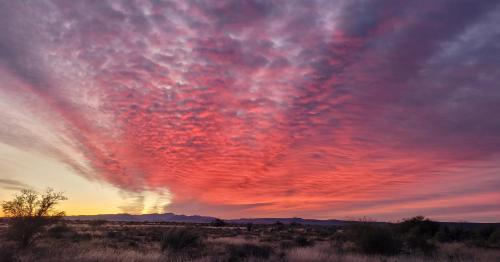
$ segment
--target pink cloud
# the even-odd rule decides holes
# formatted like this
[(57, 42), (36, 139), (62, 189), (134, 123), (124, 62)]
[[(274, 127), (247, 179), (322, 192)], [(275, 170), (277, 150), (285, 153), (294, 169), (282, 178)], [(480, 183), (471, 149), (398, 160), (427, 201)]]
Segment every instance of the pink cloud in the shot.
[[(39, 113), (51, 119), (48, 124), (65, 126), (58, 131), (84, 156), (90, 167), (82, 166), (61, 149), (51, 149), (51, 154), (84, 175), (107, 181), (123, 189), (138, 192), (145, 189), (166, 188), (174, 194), (174, 202), (168, 209), (186, 213), (203, 212), (230, 217), (244, 216), (295, 215), (323, 217), (367, 214), (389, 219), (416, 212), (434, 214), (433, 207), (449, 208), (449, 218), (467, 217), (476, 220), (491, 220), (491, 215), (473, 215), (473, 205), (483, 206), (492, 215), (500, 209), (491, 202), (496, 198), (481, 181), (487, 178), (498, 185), (499, 179), (490, 172), (497, 169), (500, 150), (499, 121), (487, 113), (500, 112), (497, 102), (500, 94), (495, 87), (499, 62), (487, 53), (498, 53), (495, 43), (500, 35), (492, 26), (499, 19), (490, 12), (498, 7), (494, 0), (474, 4), (452, 1), (404, 4), (399, 1), (341, 2), (318, 1), (310, 5), (300, 1), (283, 3), (248, 1), (244, 4), (204, 2), (190, 4), (182, 2), (145, 3), (52, 1), (25, 6), (14, 2), (4, 3), (2, 10), (19, 10), (2, 17), (0, 56), (2, 70), (24, 82), (25, 89), (13, 90), (1, 80), (2, 90), (20, 96), (33, 95), (49, 110)], [(0, 141), (8, 140), (20, 147), (21, 137), (0, 135)], [(471, 35), (485, 37), (480, 45), (464, 45), (475, 40)], [(442, 181), (457, 181), (451, 191), (446, 184), (434, 186)], [(458, 207), (454, 201), (463, 198), (471, 201)], [(25, 106), (34, 112), (38, 107), (27, 102)], [(442, 48), (454, 44), (454, 52)], [(490, 76), (480, 75), (483, 70)]]

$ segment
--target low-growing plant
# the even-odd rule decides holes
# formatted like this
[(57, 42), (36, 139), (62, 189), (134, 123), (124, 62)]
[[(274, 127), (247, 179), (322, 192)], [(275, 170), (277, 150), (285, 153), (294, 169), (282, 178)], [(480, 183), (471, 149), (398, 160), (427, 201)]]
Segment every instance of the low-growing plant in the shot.
[(2, 244), (0, 247), (0, 261), (5, 262), (11, 262), (15, 261), (15, 248), (7, 246), (4, 246), (3, 243)]
[(62, 223), (60, 224), (58, 224), (48, 229), (48, 234), (50, 237), (60, 239), (72, 233), (73, 232), (71, 228), (66, 225), (68, 224)]
[(405, 241), (406, 245), (410, 251), (415, 252), (421, 251), (425, 254), (428, 255), (435, 251), (437, 246), (432, 243), (430, 238), (420, 232), (419, 232), (418, 228), (414, 228), (405, 234)]
[(148, 241), (161, 241), (162, 237), (162, 232), (157, 230), (153, 230), (155, 231), (150, 231), (146, 234), (145, 239)]
[(227, 221), (226, 223), (224, 220), (217, 218), (215, 219), (210, 223), (212, 226), (219, 227), (223, 227), (227, 225)]
[(92, 235), (89, 233), (73, 233), (72, 236), (71, 240), (74, 242), (88, 241), (92, 239)]
[(350, 240), (355, 244), (358, 250), (362, 253), (368, 254), (385, 255), (394, 255), (400, 253), (402, 247), (402, 243), (400, 239), (396, 237), (395, 233), (390, 228), (386, 226), (370, 225), (366, 224), (366, 225), (361, 224), (351, 226), (350, 230), (349, 235)]
[(89, 225), (96, 227), (97, 227), (107, 224), (108, 222), (107, 220), (99, 219), (95, 220), (93, 220), (89, 221)]
[(298, 236), (295, 240), (296, 245), (302, 247), (312, 246), (314, 245), (314, 241), (304, 236)]
[(282, 231), (287, 227), (280, 221), (276, 221), (273, 225), (272, 230), (277, 231)]
[(162, 234), (161, 245), (162, 250), (166, 251), (170, 251), (177, 252), (192, 249), (199, 248), (202, 244), (202, 237), (198, 233), (191, 229), (185, 228), (171, 228)]
[(436, 247), (432, 242), (432, 238), (439, 232), (440, 228), (439, 223), (428, 219), (422, 216), (417, 216), (412, 218), (406, 219), (398, 225), (398, 229), (399, 233), (403, 236), (405, 244), (409, 251), (414, 252), (420, 251), (428, 255), (435, 251)]
[(494, 231), (492, 232), (488, 239), (488, 243), (490, 247), (496, 248), (500, 248), (500, 227), (499, 227)]
[(288, 249), (296, 247), (296, 243), (294, 241), (288, 240), (284, 240), (280, 242), (280, 248), (283, 249)]
[(229, 255), (229, 261), (241, 261), (250, 258), (267, 259), (271, 256), (272, 252), (272, 248), (267, 245), (259, 245), (248, 243), (237, 245), (228, 245), (227, 247)]
[(445, 225), (444, 225), (442, 226), (441, 226), (437, 233), (436, 231), (435, 237), (437, 241), (444, 243), (449, 242), (452, 240), (449, 227)]
[(426, 218), (422, 216), (417, 216), (411, 218), (405, 219), (400, 223), (398, 224), (398, 228), (401, 233), (405, 234), (411, 231), (424, 237), (429, 238), (433, 237), (440, 228), (439, 223)]
[(108, 231), (107, 233), (107, 237), (109, 238), (116, 239), (114, 238), (119, 238), (123, 235), (120, 232), (116, 231)]

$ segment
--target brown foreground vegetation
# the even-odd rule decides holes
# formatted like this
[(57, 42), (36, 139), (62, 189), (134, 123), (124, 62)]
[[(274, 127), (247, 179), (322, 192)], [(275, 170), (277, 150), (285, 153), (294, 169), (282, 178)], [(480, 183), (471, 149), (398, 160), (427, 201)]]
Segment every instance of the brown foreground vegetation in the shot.
[(8, 240), (8, 228), (6, 223), (0, 224), (0, 261), (137, 261), (388, 261), (500, 261), (500, 231), (497, 225), (471, 230), (444, 226), (421, 218), (415, 218), (399, 224), (356, 223), (352, 225), (343, 227), (309, 226), (294, 224), (286, 225), (278, 223), (271, 225), (227, 225), (223, 223), (203, 224), (159, 223), (135, 223), (96, 221), (62, 221), (46, 229), (30, 247), (19, 249), (14, 242)]

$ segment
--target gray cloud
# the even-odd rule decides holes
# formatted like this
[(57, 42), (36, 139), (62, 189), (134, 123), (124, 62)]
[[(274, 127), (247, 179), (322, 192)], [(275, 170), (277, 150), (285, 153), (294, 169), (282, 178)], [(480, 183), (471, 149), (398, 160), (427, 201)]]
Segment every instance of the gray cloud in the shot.
[[(0, 139), (20, 148), (40, 148), (86, 175), (90, 173), (123, 189), (136, 193), (145, 188), (168, 187), (176, 196), (171, 208), (228, 214), (273, 209), (287, 211), (325, 205), (338, 198), (352, 199), (367, 198), (372, 200), (359, 205), (390, 205), (394, 190), (405, 193), (394, 201), (405, 203), (473, 194), (487, 186), (470, 187), (475, 178), (456, 169), (477, 172), (476, 176), (489, 177), (500, 155), (500, 122), (495, 113), (500, 112), (499, 69), (499, 1), (458, 1), (289, 1), (285, 2), (263, 1), (158, 1), (149, 3), (117, 1), (42, 1), (32, 5), (4, 1), (0, 15), (0, 59), (3, 67), (29, 86), (30, 90), (20, 91), (3, 82), (0, 88), (19, 97), (34, 96), (48, 108), (44, 113), (31, 102), (23, 106), (44, 116), (68, 145), (83, 156), (91, 170), (75, 161), (68, 154), (11, 119), (6, 120)], [(416, 195), (404, 192), (422, 181), (431, 184), (451, 177), (461, 182), (453, 192), (429, 192)], [(122, 206), (126, 212), (133, 212), (144, 208), (144, 197), (131, 196), (131, 204)]]
[(28, 189), (32, 187), (30, 186), (14, 179), (4, 179), (0, 178), (0, 187), (6, 190), (14, 190), (18, 191), (24, 189)]

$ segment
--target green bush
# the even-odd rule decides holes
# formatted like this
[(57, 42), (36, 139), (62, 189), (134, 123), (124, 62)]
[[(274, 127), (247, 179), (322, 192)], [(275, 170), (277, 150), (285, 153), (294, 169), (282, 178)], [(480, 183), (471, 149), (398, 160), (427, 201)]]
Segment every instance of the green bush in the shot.
[(448, 226), (441, 226), (439, 230), (436, 234), (435, 237), (438, 241), (443, 243), (448, 242), (450, 242), (452, 239), (450, 230)]
[(213, 220), (210, 224), (213, 226), (218, 227), (222, 227), (227, 226), (227, 224), (224, 220), (217, 218)]
[(450, 238), (446, 229), (440, 232), (440, 227), (439, 223), (428, 219), (422, 216), (417, 216), (412, 218), (406, 219), (402, 222), (397, 225), (399, 233), (403, 236), (405, 244), (408, 250), (412, 252), (416, 252), (420, 251), (425, 254), (429, 254), (435, 251), (436, 246), (431, 242), (435, 235), (439, 235), (440, 239), (446, 239)]
[(496, 228), (496, 230), (492, 232), (488, 239), (488, 242), (489, 246), (497, 248), (500, 248), (500, 228)]
[(92, 235), (89, 233), (80, 233), (74, 232), (71, 237), (71, 239), (73, 242), (88, 241), (92, 239)]
[(273, 224), (272, 229), (274, 231), (281, 231), (285, 230), (286, 226), (280, 221), (277, 221)]
[(409, 250), (413, 252), (417, 251), (421, 251), (425, 254), (430, 254), (435, 251), (436, 247), (426, 235), (421, 233), (418, 228), (412, 228), (405, 236), (405, 242)]
[(15, 248), (13, 247), (11, 247), (3, 246), (3, 242), (1, 247), (0, 245), (0, 261), (5, 262), (11, 262), (15, 261), (15, 251), (14, 253)]
[(412, 231), (414, 233), (427, 238), (432, 238), (438, 231), (440, 227), (438, 222), (433, 221), (426, 218), (422, 216), (418, 216), (403, 220), (403, 222), (399, 223), (398, 227), (400, 232), (404, 234)]
[(67, 225), (63, 223), (64, 224), (59, 224), (52, 227), (48, 229), (48, 233), (49, 237), (60, 239), (71, 234), (73, 231)]
[(294, 241), (288, 240), (284, 240), (280, 242), (280, 248), (283, 249), (288, 249), (296, 247), (296, 243), (292, 242)]
[(351, 226), (349, 236), (350, 240), (354, 243), (359, 251), (366, 254), (394, 255), (399, 253), (401, 250), (402, 244), (400, 240), (395, 235), (390, 228), (385, 226), (369, 225), (354, 225), (356, 226)]
[(272, 255), (272, 250), (270, 246), (264, 245), (258, 245), (246, 243), (247, 244), (235, 245), (230, 245), (226, 248), (228, 248), (229, 257), (229, 261), (241, 261), (250, 258), (267, 259)]
[(171, 228), (163, 234), (161, 241), (161, 247), (163, 251), (167, 250), (177, 252), (189, 249), (194, 249), (200, 247), (202, 243), (202, 238), (198, 233), (193, 230), (186, 228)]
[(157, 230), (154, 230), (147, 232), (145, 238), (148, 241), (161, 241), (163, 235), (161, 231)]
[(470, 230), (465, 229), (461, 227), (454, 227), (450, 228), (446, 226), (443, 227), (436, 233), (436, 237), (438, 241), (445, 242), (458, 242), (467, 240), (473, 238), (474, 233)]
[(496, 229), (495, 227), (490, 225), (491, 226), (486, 226), (478, 228), (475, 233), (476, 237), (477, 238), (481, 239), (488, 240), (490, 236)]
[(104, 225), (105, 225), (109, 222), (107, 220), (99, 219), (95, 220), (92, 220), (88, 222), (90, 226), (98, 227)]
[(305, 237), (306, 236), (297, 236), (299, 237), (295, 238), (295, 242), (297, 246), (305, 247), (308, 246), (312, 246), (314, 245), (314, 241)]
[(122, 236), (122, 234), (120, 232), (116, 231), (108, 231), (107, 233), (107, 237), (110, 238), (114, 239), (121, 238)]

